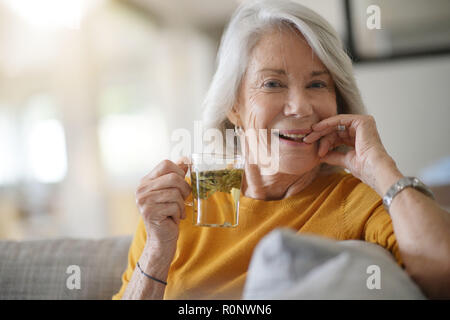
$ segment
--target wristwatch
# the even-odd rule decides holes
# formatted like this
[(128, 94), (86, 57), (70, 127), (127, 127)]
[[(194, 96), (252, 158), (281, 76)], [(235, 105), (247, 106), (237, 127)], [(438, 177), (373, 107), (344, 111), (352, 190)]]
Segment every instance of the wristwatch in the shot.
[(406, 188), (411, 187), (417, 190), (434, 199), (434, 196), (431, 190), (423, 183), (419, 179), (415, 177), (405, 177), (400, 179), (390, 187), (383, 198), (383, 205), (388, 213), (391, 204), (395, 196), (399, 193)]

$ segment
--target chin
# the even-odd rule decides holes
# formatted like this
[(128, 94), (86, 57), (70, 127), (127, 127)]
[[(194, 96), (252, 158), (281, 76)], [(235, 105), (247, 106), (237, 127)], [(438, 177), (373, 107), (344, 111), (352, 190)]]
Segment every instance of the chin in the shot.
[(308, 172), (312, 170), (321, 164), (317, 155), (308, 155), (310, 156), (302, 155), (281, 155), (280, 158), (279, 168), (279, 172), (282, 173), (300, 175)]
[[(318, 150), (317, 143), (303, 146), (293, 148), (291, 145), (280, 145), (279, 153), (277, 151), (278, 156), (273, 157), (273, 155), (268, 158), (264, 157), (264, 160), (256, 156), (256, 154), (252, 154), (249, 158), (252, 164), (257, 164), (263, 174), (271, 175), (281, 173), (288, 174), (301, 175), (313, 170), (315, 168), (320, 165), (320, 160), (317, 154)], [(278, 158), (278, 162), (274, 159)], [(254, 162), (256, 158), (258, 161)]]

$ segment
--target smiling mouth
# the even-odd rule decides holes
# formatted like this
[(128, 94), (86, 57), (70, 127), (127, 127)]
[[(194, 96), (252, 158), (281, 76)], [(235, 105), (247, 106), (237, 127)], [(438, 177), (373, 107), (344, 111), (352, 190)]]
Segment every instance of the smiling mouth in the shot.
[(273, 134), (281, 139), (298, 142), (303, 142), (303, 138), (309, 133), (297, 133), (285, 132), (290, 130), (281, 130), (277, 133), (275, 133)]
[(281, 134), (281, 132), (278, 136), (280, 137), (278, 138), (289, 140), (298, 142), (302, 142), (304, 137), (307, 135), (301, 134)]

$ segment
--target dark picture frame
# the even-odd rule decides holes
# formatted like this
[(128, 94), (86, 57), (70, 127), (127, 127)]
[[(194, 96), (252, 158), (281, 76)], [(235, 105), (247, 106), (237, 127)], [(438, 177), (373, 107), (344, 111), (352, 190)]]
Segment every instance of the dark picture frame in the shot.
[[(408, 0), (374, 0), (369, 1), (359, 0), (344, 0), (344, 5), (345, 25), (347, 50), (354, 63), (377, 62), (420, 57), (425, 57), (450, 54), (450, 1), (446, 0), (419, 0), (412, 1)], [(388, 11), (391, 22), (395, 21), (395, 15), (403, 15), (403, 21), (408, 20), (404, 11), (397, 10), (403, 5), (405, 10), (411, 10), (408, 14), (416, 17), (418, 21), (422, 18), (428, 18), (433, 15), (444, 21), (430, 21), (429, 29), (425, 28), (419, 29), (416, 24), (417, 22), (412, 19), (408, 23), (396, 24), (396, 30), (389, 30), (390, 26), (383, 25), (383, 16)], [(380, 6), (382, 26), (380, 30), (370, 30), (362, 24), (362, 19), (367, 19), (369, 15), (366, 11), (361, 10), (364, 5), (373, 4)], [(377, 32), (388, 36), (387, 43), (391, 41), (390, 46), (390, 50), (372, 50), (364, 48), (364, 44), (361, 39), (365, 40)], [(402, 36), (401, 32), (406, 30), (411, 32), (409, 33), (422, 32), (417, 38), (410, 42), (410, 48), (407, 41), (400, 46), (395, 43), (397, 37)], [(432, 12), (425, 13), (420, 11), (423, 4), (428, 4), (433, 8)], [(396, 4), (393, 10), (389, 11), (389, 7), (392, 3)], [(440, 37), (436, 37), (436, 32), (433, 35), (433, 30), (440, 32)], [(419, 45), (422, 42), (429, 45)], [(440, 10), (439, 5), (445, 7)], [(435, 36), (431, 41), (430, 36)], [(438, 6), (432, 6), (433, 3)], [(405, 39), (409, 35), (405, 35)], [(445, 9), (449, 7), (448, 11)]]

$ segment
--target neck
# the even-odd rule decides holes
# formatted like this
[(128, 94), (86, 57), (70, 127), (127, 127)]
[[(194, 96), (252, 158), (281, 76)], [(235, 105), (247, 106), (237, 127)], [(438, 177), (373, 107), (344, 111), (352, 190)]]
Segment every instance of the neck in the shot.
[(300, 192), (312, 183), (318, 174), (320, 169), (320, 166), (315, 167), (310, 171), (300, 174), (294, 174), (278, 173), (274, 175), (261, 175), (260, 171), (257, 165), (246, 165), (245, 170), (245, 174), (242, 188), (244, 196), (255, 199), (262, 200), (280, 200), (294, 195)]

